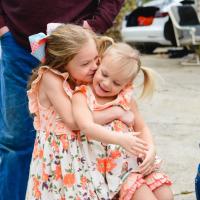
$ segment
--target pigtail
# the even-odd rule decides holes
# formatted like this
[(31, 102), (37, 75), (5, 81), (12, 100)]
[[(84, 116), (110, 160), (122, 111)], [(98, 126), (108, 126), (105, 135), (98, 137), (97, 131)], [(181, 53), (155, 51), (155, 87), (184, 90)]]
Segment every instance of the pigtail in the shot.
[(152, 96), (155, 90), (155, 84), (154, 71), (149, 68), (141, 66), (141, 68), (140, 68), (142, 71), (144, 76), (143, 87), (142, 93), (140, 97), (140, 98), (144, 99), (142, 98), (150, 97)]
[(107, 48), (111, 46), (113, 43), (114, 45), (114, 40), (112, 38), (105, 36), (97, 36), (96, 40), (97, 42), (97, 47), (100, 58), (102, 58), (103, 55)]

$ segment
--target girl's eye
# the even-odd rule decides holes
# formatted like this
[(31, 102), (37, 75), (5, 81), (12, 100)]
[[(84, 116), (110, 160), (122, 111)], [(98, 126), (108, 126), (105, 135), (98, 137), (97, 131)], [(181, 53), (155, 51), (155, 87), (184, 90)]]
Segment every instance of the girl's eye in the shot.
[(85, 62), (87, 63), (83, 63), (82, 66), (85, 66), (89, 64), (89, 62)]
[(102, 71), (103, 72), (101, 72), (103, 77), (108, 77), (108, 75)]
[(114, 83), (113, 81), (114, 85), (118, 86), (122, 86), (120, 84), (114, 81)]

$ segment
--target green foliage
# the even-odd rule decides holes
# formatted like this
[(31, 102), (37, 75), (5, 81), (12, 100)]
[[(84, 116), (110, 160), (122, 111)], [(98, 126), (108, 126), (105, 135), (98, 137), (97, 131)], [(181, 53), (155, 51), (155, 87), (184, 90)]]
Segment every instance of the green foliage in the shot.
[(122, 8), (120, 12), (116, 18), (114, 22), (113, 27), (109, 29), (106, 33), (106, 35), (111, 37), (116, 41), (121, 41), (121, 36), (120, 32), (121, 26), (122, 21), (125, 15), (126, 14), (131, 11), (135, 8), (135, 0), (126, 0), (123, 7)]

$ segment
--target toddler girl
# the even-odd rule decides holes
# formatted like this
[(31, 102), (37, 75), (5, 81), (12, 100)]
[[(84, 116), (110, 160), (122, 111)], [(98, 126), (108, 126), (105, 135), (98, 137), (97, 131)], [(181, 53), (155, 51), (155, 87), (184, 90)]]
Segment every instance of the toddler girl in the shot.
[[(102, 178), (107, 184), (109, 193), (107, 199), (138, 200), (165, 200), (170, 200), (174, 198), (169, 187), (171, 183), (167, 176), (156, 170), (155, 159), (155, 149), (150, 131), (139, 112), (136, 104), (132, 96), (133, 87), (132, 82), (141, 70), (144, 75), (144, 86), (142, 96), (144, 97), (152, 94), (154, 87), (153, 77), (150, 69), (142, 67), (139, 56), (137, 51), (131, 48), (129, 45), (121, 43), (111, 44), (103, 54), (101, 63), (93, 78), (93, 83), (90, 85), (78, 87), (72, 99), (74, 117), (81, 132), (82, 149), (84, 153), (93, 178), (92, 181), (97, 191), (101, 190)], [(131, 126), (128, 126), (119, 120), (115, 120), (106, 125), (107, 130), (94, 123), (91, 113), (98, 110), (103, 110), (113, 106), (119, 106), (125, 110), (130, 112), (134, 115), (134, 120)], [(123, 139), (124, 135), (136, 135), (135, 139), (140, 138), (144, 140), (148, 144), (148, 148), (145, 153), (142, 153), (141, 148), (142, 143), (132, 139), (129, 140)], [(114, 137), (114, 144), (108, 144), (109, 137)], [(116, 132), (114, 136), (108, 135), (111, 130)], [(123, 148), (126, 145), (123, 143), (129, 144), (127, 149), (129, 153)], [(134, 131), (139, 132), (137, 135)]]

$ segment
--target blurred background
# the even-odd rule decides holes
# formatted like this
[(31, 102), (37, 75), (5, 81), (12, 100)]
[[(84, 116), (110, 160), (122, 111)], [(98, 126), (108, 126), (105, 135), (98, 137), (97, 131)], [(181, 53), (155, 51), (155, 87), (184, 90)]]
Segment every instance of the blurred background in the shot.
[[(194, 52), (194, 48), (190, 45), (178, 45), (176, 40), (173, 26), (169, 12), (172, 6), (191, 6), (195, 8), (197, 14), (199, 15), (199, 0), (126, 0), (124, 6), (116, 19), (112, 28), (108, 30), (106, 34), (112, 37), (117, 41), (124, 41), (130, 44), (135, 46), (139, 49), (141, 53), (150, 54), (154, 52), (158, 47), (167, 47), (166, 51), (171, 58), (181, 57)], [(199, 25), (199, 20), (191, 16), (190, 19), (192, 24)], [(199, 47), (195, 47), (195, 52), (200, 52)], [(188, 17), (186, 13), (185, 17)], [(200, 33), (200, 26), (199, 31)]]

